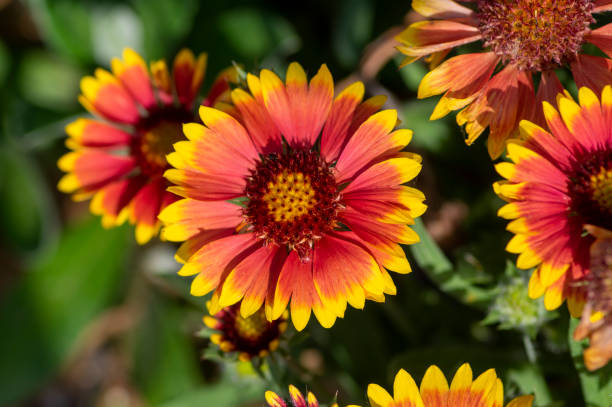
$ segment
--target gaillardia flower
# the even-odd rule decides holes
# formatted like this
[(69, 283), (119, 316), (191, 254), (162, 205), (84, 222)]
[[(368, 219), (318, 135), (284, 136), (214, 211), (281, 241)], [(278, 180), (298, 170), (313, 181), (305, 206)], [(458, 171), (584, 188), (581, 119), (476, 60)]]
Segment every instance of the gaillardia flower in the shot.
[[(612, 59), (582, 54), (581, 49), (585, 43), (593, 44), (612, 57), (612, 23), (591, 31), (590, 26), (594, 21), (593, 14), (612, 9), (612, 0), (475, 0), (458, 2), (451, 0), (412, 0), (413, 9), (428, 19), (413, 24), (395, 38), (402, 44), (397, 49), (407, 55), (404, 65), (432, 53), (440, 61), (455, 47), (481, 40), (487, 52), (463, 54), (453, 57), (435, 68), (423, 78), (418, 91), (419, 99), (443, 94), (431, 117), (433, 121), (455, 110), (463, 109), (457, 116), (458, 125), (465, 126), (467, 145), (471, 143), (489, 127), (488, 150), (492, 158), (498, 158), (504, 150), (507, 138), (517, 136), (517, 126), (521, 119), (526, 119), (545, 125), (540, 109), (542, 101), (555, 102), (555, 95), (563, 90), (554, 70), (569, 63), (577, 86), (587, 86), (599, 92), (612, 81)], [(536, 93), (533, 81), (533, 73), (541, 73), (540, 85)]]
[(305, 328), (312, 311), (323, 326), (329, 327), (345, 313), (347, 303), (362, 309), (366, 298), (383, 302), (385, 294), (395, 294), (395, 287), (386, 269), (402, 273), (411, 271), (400, 243), (409, 244), (419, 241), (417, 234), (407, 226), (425, 211), (424, 196), (420, 191), (402, 184), (414, 178), (421, 169), (420, 156), (402, 151), (411, 140), (412, 131), (403, 129), (392, 131), (398, 121), (395, 109), (376, 112), (385, 101), (378, 96), (361, 102), (365, 87), (359, 82), (352, 84), (333, 99), (333, 78), (324, 64), (309, 84), (302, 66), (293, 62), (288, 68), (285, 85), (272, 71), (263, 70), (259, 76), (247, 75), (248, 91), (236, 88), (231, 94), (236, 117), (212, 108), (201, 107), (200, 112), (204, 125), (188, 124), (184, 128), (188, 140), (175, 143), (175, 152), (167, 157), (175, 169), (166, 171), (166, 177), (176, 185), (168, 190), (186, 198), (169, 205), (159, 216), (165, 224), (162, 234), (171, 241), (186, 241), (177, 254), (177, 259), (185, 263), (178, 274), (185, 276), (195, 275), (190, 292), (197, 297), (215, 290), (211, 299), (213, 311), (241, 301), (241, 315), (246, 318), (265, 304), (266, 316), (270, 321), (280, 317), (291, 300), (291, 319), (298, 330)]
[[(164, 60), (153, 62), (150, 71), (140, 55), (130, 49), (124, 49), (122, 60), (116, 58), (111, 61), (112, 73), (99, 68), (94, 75), (82, 78), (80, 102), (97, 118), (80, 118), (65, 127), (68, 137), (65, 145), (72, 150), (59, 160), (58, 165), (66, 173), (57, 186), (63, 192), (72, 193), (75, 200), (91, 199), (91, 212), (102, 216), (102, 224), (106, 227), (118, 226), (127, 219), (136, 226), (136, 240), (143, 245), (157, 233), (160, 224), (157, 218), (159, 211), (179, 197), (165, 190), (169, 184), (162, 176), (167, 167), (166, 156), (172, 149), (172, 144), (183, 139), (182, 124), (196, 119), (194, 105), (204, 76), (206, 65), (206, 54), (201, 54), (196, 58), (190, 50), (182, 50), (175, 58), (171, 76)], [(229, 97), (229, 81), (236, 81), (234, 69), (228, 69), (217, 78), (203, 104), (210, 105)]]
[[(449, 387), (448, 383), (443, 373), (437, 366), (433, 365), (427, 369), (419, 388), (409, 373), (402, 369), (397, 374), (394, 381), (393, 397), (381, 386), (371, 383), (368, 387), (368, 397), (372, 406), (381, 407), (398, 407), (402, 406), (427, 407), (503, 407), (503, 384), (496, 374), (494, 369), (490, 369), (483, 373), (474, 380), (470, 366), (466, 363), (458, 369)], [(532, 407), (533, 396), (521, 396), (508, 403), (506, 407)]]
[(583, 354), (585, 366), (590, 370), (596, 370), (607, 364), (612, 358), (612, 231), (587, 225), (586, 229), (596, 238), (590, 249), (590, 266), (591, 272), (586, 279), (586, 301), (580, 322), (574, 333), (574, 340), (589, 338), (589, 347), (585, 349)]
[(499, 163), (495, 168), (507, 180), (494, 184), (495, 193), (509, 202), (499, 210), (498, 215), (511, 221), (506, 228), (515, 234), (506, 247), (509, 252), (518, 254), (517, 267), (524, 269), (537, 267), (530, 278), (529, 294), (533, 299), (545, 295), (544, 302), (547, 309), (555, 309), (567, 298), (571, 314), (579, 317), (584, 299), (583, 279), (589, 274), (589, 249), (595, 238), (583, 231), (587, 224), (612, 229), (612, 87), (606, 86), (602, 91), (601, 102), (593, 91), (584, 87), (579, 90), (579, 106), (571, 97), (561, 94), (557, 97), (560, 113), (550, 104), (544, 101), (543, 110), (550, 133), (528, 121), (521, 121), (520, 129), (525, 141), (508, 143), (508, 156), (513, 162)]
[[(294, 385), (289, 385), (290, 402), (286, 401), (277, 394), (271, 391), (266, 391), (265, 398), (269, 406), (270, 407), (319, 407), (319, 403), (313, 393), (308, 392), (306, 399), (299, 390)], [(333, 403), (330, 407), (338, 407), (337, 403)]]
[(281, 336), (287, 327), (287, 312), (277, 320), (267, 321), (263, 308), (259, 310), (247, 318), (240, 316), (238, 304), (222, 309), (212, 316), (204, 316), (203, 321), (206, 326), (219, 332), (210, 336), (210, 340), (224, 352), (237, 352), (240, 361), (250, 361), (254, 356), (264, 357), (278, 348)]

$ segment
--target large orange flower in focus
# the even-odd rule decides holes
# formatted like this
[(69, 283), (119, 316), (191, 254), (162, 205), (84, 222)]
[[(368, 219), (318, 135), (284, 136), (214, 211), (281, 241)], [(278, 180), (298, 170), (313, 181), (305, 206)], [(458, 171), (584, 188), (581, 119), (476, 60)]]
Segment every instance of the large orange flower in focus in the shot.
[[(404, 65), (429, 55), (435, 66), (455, 47), (481, 40), (486, 51), (455, 56), (436, 67), (423, 78), (418, 91), (419, 99), (443, 94), (431, 117), (432, 121), (462, 108), (457, 117), (458, 124), (465, 127), (467, 145), (472, 144), (485, 130), (489, 128), (488, 150), (492, 159), (499, 157), (504, 150), (507, 139), (518, 135), (517, 127), (520, 120), (527, 119), (544, 127), (545, 121), (540, 108), (543, 100), (554, 104), (556, 95), (563, 91), (554, 69), (569, 64), (578, 88), (586, 86), (599, 93), (606, 84), (612, 83), (612, 59), (580, 53), (585, 42), (593, 44), (612, 57), (612, 23), (591, 31), (593, 14), (612, 9), (612, 0), (478, 0), (457, 2), (452, 0), (413, 0), (412, 8), (428, 19), (413, 24), (395, 38), (402, 44), (397, 48), (407, 56)], [(537, 73), (540, 81), (536, 92), (533, 75)]]
[(424, 195), (415, 188), (403, 185), (419, 173), (422, 161), (418, 155), (402, 151), (410, 141), (413, 132), (406, 129), (393, 130), (398, 120), (396, 110), (379, 111), (385, 98), (375, 97), (362, 102), (364, 87), (361, 82), (354, 83), (334, 98), (333, 79), (325, 64), (309, 82), (300, 64), (292, 63), (288, 69), (285, 83), (271, 71), (263, 70), (259, 76), (247, 75), (249, 92), (236, 88), (231, 95), (235, 108), (234, 117), (217, 109), (201, 107), (200, 112), (204, 125), (188, 124), (184, 128), (188, 141), (178, 142), (168, 160), (176, 168), (166, 171), (166, 177), (177, 185), (168, 189), (185, 198), (168, 206), (159, 216), (165, 224), (162, 235), (171, 241), (186, 241), (177, 253), (178, 260), (185, 263), (179, 273), (185, 276), (196, 275), (191, 287), (192, 295), (204, 295), (214, 290), (211, 300), (211, 313), (239, 302), (241, 315), (246, 319), (264, 305), (268, 320), (280, 318), (290, 301), (291, 318), (298, 331), (306, 326), (312, 311), (323, 326), (329, 327), (345, 313), (347, 304), (363, 309), (366, 298), (383, 302), (385, 294), (394, 294), (396, 289), (386, 269), (402, 273), (411, 272), (401, 245), (415, 243), (420, 239), (408, 225), (425, 211)]

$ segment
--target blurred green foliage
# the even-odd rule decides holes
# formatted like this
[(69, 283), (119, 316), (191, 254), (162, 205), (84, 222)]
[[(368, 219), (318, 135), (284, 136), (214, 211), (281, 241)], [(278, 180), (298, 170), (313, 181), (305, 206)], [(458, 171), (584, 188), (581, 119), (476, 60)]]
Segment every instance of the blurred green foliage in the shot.
[[(105, 231), (87, 212), (87, 203), (75, 203), (55, 190), (60, 174), (55, 161), (65, 152), (63, 127), (77, 115), (86, 114), (76, 103), (80, 78), (100, 66), (108, 68), (111, 59), (129, 45), (149, 60), (162, 57), (170, 61), (182, 46), (210, 54), (205, 88), (218, 71), (235, 61), (251, 72), (267, 66), (283, 73), (289, 61), (297, 60), (311, 73), (327, 62), (337, 82), (356, 72), (365, 47), (392, 26), (401, 26), (411, 3), (369, 0), (313, 1), (299, 4), (258, 0), (219, 1), (129, 0), (15, 0), (0, 3), (0, 193), (0, 253), (3, 258), (0, 315), (0, 405), (43, 405), (49, 391), (61, 394), (73, 403), (93, 404), (106, 389), (108, 378), (121, 379), (117, 385), (146, 404), (168, 407), (262, 405), (264, 389), (286, 390), (261, 380), (235, 363), (199, 359), (208, 344), (194, 335), (200, 330), (205, 300), (188, 297), (188, 280), (175, 276), (173, 267), (158, 266), (157, 258), (176, 250), (171, 244), (151, 244), (144, 249), (135, 247), (130, 226)], [(427, 68), (418, 62), (398, 71), (399, 58), (392, 58), (367, 86), (368, 93), (389, 92), (405, 127), (415, 130), (410, 148), (423, 155), (424, 170), (413, 185), (425, 191), (430, 208), (424, 222), (438, 222), (445, 204), (459, 203), (466, 213), (455, 220), (443, 245), (435, 242), (420, 219), (414, 227), (423, 240), (408, 250), (414, 271), (410, 276), (394, 276), (399, 293), (382, 304), (368, 302), (364, 311), (351, 309), (331, 330), (322, 329), (314, 320), (284, 353), (285, 362), (278, 356), (269, 362), (267, 377), (312, 389), (323, 403), (332, 399), (338, 388), (340, 404), (366, 403), (366, 384), (374, 382), (389, 387), (398, 368), (407, 368), (418, 380), (430, 364), (438, 364), (449, 378), (463, 361), (471, 363), (476, 374), (494, 366), (504, 381), (507, 396), (535, 392), (537, 405), (581, 406), (582, 395), (574, 362), (580, 367), (580, 349), (573, 343), (570, 357), (567, 338), (567, 311), (559, 310), (561, 317), (533, 329), (527, 346), (522, 328), (495, 315), (495, 304), (500, 304), (498, 283), (505, 281), (506, 261), (514, 259), (503, 251), (509, 235), (495, 213), (502, 203), (491, 191), (491, 183), (497, 179), (482, 139), (468, 149), (452, 116), (432, 123), (428, 118), (437, 100), (416, 100), (416, 89)], [(105, 338), (89, 359), (82, 356), (85, 338), (109, 312), (128, 309), (129, 322), (124, 330)], [(102, 371), (86, 368), (87, 391), (76, 391), (72, 369), (79, 356), (98, 368), (97, 359), (118, 354), (124, 367)], [(589, 406), (598, 405), (611, 385), (581, 371)], [(505, 330), (481, 323), (492, 313)], [(515, 271), (513, 276), (524, 281), (526, 273)], [(9, 24), (17, 14), (21, 25)]]

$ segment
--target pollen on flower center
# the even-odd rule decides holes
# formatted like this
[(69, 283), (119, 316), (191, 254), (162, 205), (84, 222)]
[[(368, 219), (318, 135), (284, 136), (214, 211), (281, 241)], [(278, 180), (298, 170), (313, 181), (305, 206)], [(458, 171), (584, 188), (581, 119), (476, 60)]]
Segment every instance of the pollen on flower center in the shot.
[(268, 209), (276, 222), (288, 222), (305, 215), (311, 209), (316, 205), (315, 193), (311, 186), (310, 179), (301, 172), (290, 173), (286, 170), (276, 176), (274, 181), (268, 183), (268, 190), (262, 199), (268, 204)]
[(478, 0), (478, 11), (479, 27), (486, 45), (507, 63), (514, 63), (519, 69), (531, 71), (541, 71), (559, 66), (568, 60), (579, 51), (589, 26), (594, 20), (591, 14), (594, 6), (593, 0)]
[(602, 209), (607, 210), (608, 214), (612, 217), (612, 169), (602, 168), (600, 172), (591, 176), (591, 186), (593, 190), (593, 198), (599, 205)]
[(292, 150), (279, 154), (271, 154), (263, 157), (251, 174), (247, 181), (246, 195), (249, 201), (244, 211), (245, 220), (258, 238), (265, 240), (267, 244), (284, 245), (290, 250), (296, 250), (302, 261), (308, 261), (314, 241), (322, 237), (336, 227), (337, 214), (342, 207), (340, 195), (337, 184), (329, 166), (320, 156), (318, 152), (307, 150)]
[(143, 136), (141, 144), (141, 150), (144, 156), (151, 164), (163, 167), (166, 165), (166, 160), (165, 156), (172, 151), (172, 145), (183, 138), (181, 132), (181, 123), (169, 122), (164, 121), (157, 126), (147, 131)]
[(143, 172), (149, 175), (157, 175), (166, 170), (168, 166), (166, 158), (166, 155), (173, 151), (173, 144), (177, 142), (185, 139), (182, 129), (182, 123), (188, 122), (193, 120), (193, 114), (187, 110), (171, 108), (165, 108), (153, 112), (136, 125), (137, 135), (132, 146), (132, 154), (138, 158), (140, 166)]
[(568, 191), (571, 198), (571, 209), (574, 214), (582, 217), (583, 223), (596, 225), (608, 229), (612, 229), (612, 151), (596, 151), (598, 152), (589, 153), (587, 157), (577, 160), (574, 166), (573, 173), (568, 178)]
[(248, 318), (244, 318), (237, 314), (234, 324), (235, 329), (239, 336), (251, 340), (257, 340), (268, 330), (270, 323), (267, 321), (264, 310), (260, 310)]

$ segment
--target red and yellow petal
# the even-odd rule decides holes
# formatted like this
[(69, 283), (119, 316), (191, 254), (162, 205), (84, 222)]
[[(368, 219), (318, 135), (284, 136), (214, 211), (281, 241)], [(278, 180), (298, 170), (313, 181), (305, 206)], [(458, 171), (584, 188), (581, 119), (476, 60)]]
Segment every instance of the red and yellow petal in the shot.
[(66, 145), (73, 150), (83, 147), (96, 148), (100, 148), (126, 146), (130, 143), (132, 136), (128, 133), (118, 128), (100, 121), (90, 119), (80, 118), (67, 125), (65, 130), (69, 137), (66, 141)]
[[(453, 92), (453, 98), (458, 99), (467, 98), (483, 88), (491, 76), (499, 60), (498, 56), (491, 52), (486, 53), (466, 54), (454, 57), (446, 61), (426, 75), (422, 80), (419, 86), (418, 95), (419, 98), (424, 98), (443, 93), (449, 91)], [(466, 65), (470, 66), (470, 69), (465, 69)]]
[(240, 113), (241, 121), (248, 132), (254, 145), (260, 153), (265, 154), (281, 150), (281, 135), (278, 129), (270, 117), (264, 105), (248, 93), (242, 89), (238, 88), (232, 91), (231, 96), (232, 101)]
[(405, 147), (410, 141), (412, 136), (412, 131), (405, 129), (398, 130), (391, 132), (395, 126), (397, 121), (397, 112), (394, 110), (384, 110), (372, 116), (362, 124), (352, 136), (341, 153), (336, 165), (337, 175), (338, 182), (342, 182), (350, 179), (367, 164), (374, 162), (382, 157), (399, 151)]
[(146, 109), (149, 109), (157, 103), (154, 94), (146, 64), (143, 58), (132, 49), (126, 48), (123, 52), (123, 61), (117, 58), (111, 59), (111, 66), (113, 73), (121, 82), (128, 91), (132, 97)]
[(130, 221), (136, 225), (136, 239), (139, 244), (146, 244), (159, 230), (160, 224), (157, 218), (164, 197), (166, 184), (162, 178), (152, 181), (140, 189), (130, 204)]
[(237, 264), (228, 274), (221, 287), (221, 292), (218, 304), (222, 307), (230, 306), (242, 300), (240, 312), (243, 318), (247, 318), (260, 308), (263, 303), (267, 293), (270, 271), (278, 249), (273, 247), (260, 247)]
[(418, 13), (426, 17), (441, 19), (472, 19), (475, 13), (470, 9), (459, 4), (452, 0), (412, 0), (412, 8)]
[(129, 173), (135, 167), (135, 160), (130, 157), (112, 155), (103, 151), (91, 150), (83, 150), (76, 152), (71, 152), (64, 155), (58, 162), (58, 167), (62, 170), (69, 173), (58, 182), (58, 187), (62, 192), (71, 193), (78, 191), (76, 190), (94, 191), (110, 183), (119, 179)]
[(84, 77), (81, 81), (81, 88), (82, 94), (79, 98), (83, 105), (90, 110), (101, 115), (111, 121), (129, 124), (134, 124), (138, 122), (139, 118), (139, 112), (134, 99), (117, 79), (111, 73), (99, 68), (95, 72), (95, 77), (89, 76)]
[(213, 107), (220, 102), (230, 102), (230, 93), (231, 89), (230, 84), (237, 84), (239, 80), (238, 68), (232, 66), (222, 71), (216, 78), (210, 88), (206, 97), (202, 103), (205, 106)]
[(164, 238), (173, 241), (184, 241), (199, 233), (204, 229), (213, 229), (234, 228), (242, 222), (242, 211), (240, 206), (226, 201), (210, 201), (206, 202), (190, 199), (182, 199), (166, 207), (159, 215), (159, 219), (166, 224), (164, 231)]
[(341, 151), (344, 147), (349, 136), (348, 132), (356, 109), (362, 101), (365, 90), (365, 88), (362, 82), (356, 82), (349, 86), (336, 96), (333, 102), (329, 115), (322, 132), (321, 141), (321, 155), (330, 162), (336, 160)]
[(201, 85), (205, 73), (207, 61), (207, 54), (202, 53), (196, 58), (190, 49), (182, 49), (175, 58), (172, 72), (175, 89), (180, 103), (187, 107), (191, 107)]
[(570, 64), (573, 76), (576, 84), (578, 88), (587, 87), (600, 94), (604, 87), (612, 82), (612, 60), (607, 58), (582, 54), (578, 54), (577, 58)]
[(425, 406), (430, 407), (447, 406), (449, 387), (447, 380), (441, 370), (436, 366), (432, 364), (427, 370), (421, 382), (420, 389), (420, 393)]
[(403, 45), (398, 46), (399, 51), (409, 56), (423, 56), (479, 40), (482, 36), (479, 29), (477, 27), (460, 23), (455, 21), (444, 20), (436, 21), (427, 20), (417, 22), (412, 24), (405, 30), (394, 38)]
[(340, 232), (333, 236), (329, 235), (317, 242), (314, 249), (313, 270), (313, 278), (315, 287), (325, 307), (339, 317), (344, 315), (347, 303), (356, 308), (363, 308), (365, 299), (365, 292), (380, 296), (383, 292), (385, 284), (378, 264), (370, 253)]
[(209, 242), (199, 249), (196, 253), (192, 255), (179, 271), (178, 274), (184, 276), (189, 276), (197, 274), (191, 285), (191, 294), (195, 296), (202, 296), (217, 288), (223, 279), (231, 269), (226, 269), (232, 265), (232, 260), (237, 260), (250, 253), (255, 249), (257, 242), (251, 234), (246, 233), (219, 238)]

